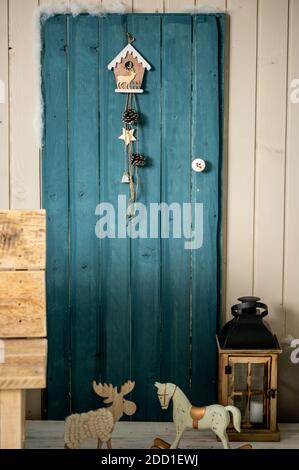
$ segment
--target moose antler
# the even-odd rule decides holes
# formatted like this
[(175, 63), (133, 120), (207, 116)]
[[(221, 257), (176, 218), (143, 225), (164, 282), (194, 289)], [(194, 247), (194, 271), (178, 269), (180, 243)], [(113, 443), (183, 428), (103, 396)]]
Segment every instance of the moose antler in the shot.
[(124, 383), (121, 387), (120, 395), (124, 396), (126, 395), (132, 391), (135, 385), (135, 381), (128, 380), (125, 384)]
[(105, 398), (104, 403), (106, 403), (108, 404), (113, 402), (114, 398), (114, 389), (112, 384), (109, 384), (109, 385), (105, 383), (103, 384), (99, 383), (98, 385), (94, 380), (93, 383), (93, 388), (96, 394), (103, 398)]

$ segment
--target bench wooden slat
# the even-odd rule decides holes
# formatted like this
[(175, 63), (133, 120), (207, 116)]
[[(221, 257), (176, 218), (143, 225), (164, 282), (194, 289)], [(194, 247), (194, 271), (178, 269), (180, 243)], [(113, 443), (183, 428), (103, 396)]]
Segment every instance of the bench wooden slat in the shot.
[(45, 210), (26, 211), (16, 210), (12, 211), (0, 211), (0, 270), (17, 269), (15, 270), (24, 269), (32, 270), (35, 269), (45, 269), (45, 251), (46, 223)]
[(10, 390), (15, 389), (38, 389), (46, 387), (46, 370), (47, 348), (47, 339), (7, 339), (5, 340), (1, 340), (4, 347), (4, 362), (0, 362), (0, 389)]
[(45, 275), (44, 271), (8, 271), (4, 272), (0, 271), (0, 338), (10, 338), (41, 337), (46, 336), (46, 318), (45, 295)]

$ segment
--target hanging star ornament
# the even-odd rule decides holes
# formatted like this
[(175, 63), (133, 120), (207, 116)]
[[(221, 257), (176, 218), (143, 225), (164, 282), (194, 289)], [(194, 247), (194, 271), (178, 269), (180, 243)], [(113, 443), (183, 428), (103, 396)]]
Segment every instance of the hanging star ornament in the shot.
[(127, 145), (131, 142), (134, 141), (136, 141), (136, 139), (133, 134), (134, 134), (134, 129), (129, 130), (124, 128), (123, 127), (123, 132), (121, 136), (119, 136), (119, 139), (124, 141), (125, 143), (125, 145)]

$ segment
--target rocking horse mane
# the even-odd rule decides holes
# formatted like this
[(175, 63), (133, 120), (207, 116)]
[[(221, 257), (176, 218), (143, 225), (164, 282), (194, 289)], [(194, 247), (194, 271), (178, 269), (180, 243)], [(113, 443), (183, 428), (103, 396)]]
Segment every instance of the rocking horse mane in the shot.
[[(172, 399), (176, 398), (180, 395), (182, 399), (184, 399), (188, 405), (190, 405), (191, 408), (191, 404), (189, 400), (183, 391), (176, 385), (172, 383), (161, 383), (157, 382), (156, 381), (155, 386), (158, 390), (158, 391), (162, 389), (163, 390), (167, 389), (167, 394), (170, 394), (170, 398)], [(169, 390), (170, 386), (172, 388)]]

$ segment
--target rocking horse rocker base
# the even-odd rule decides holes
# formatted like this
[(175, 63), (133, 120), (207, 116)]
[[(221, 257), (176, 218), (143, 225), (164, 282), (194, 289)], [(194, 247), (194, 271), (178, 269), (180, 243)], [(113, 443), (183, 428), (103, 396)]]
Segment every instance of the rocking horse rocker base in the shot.
[[(152, 446), (151, 445), (151, 449), (158, 449), (165, 450), (170, 449), (171, 445), (171, 444), (158, 437), (154, 439), (154, 442)], [(251, 444), (247, 443), (249, 444), (245, 444), (237, 448), (236, 450), (247, 449), (251, 449), (253, 448)], [(219, 440), (218, 438), (217, 440)]]

